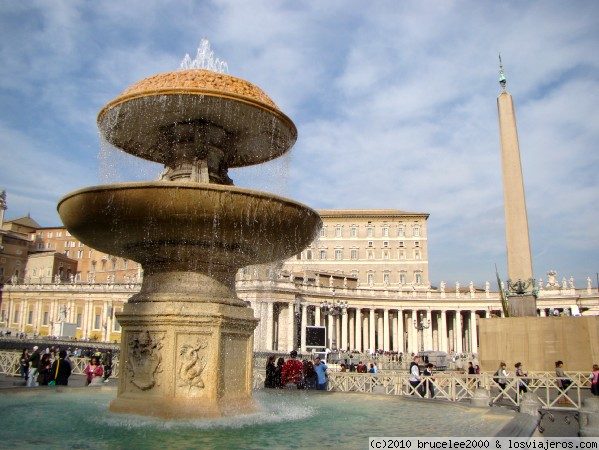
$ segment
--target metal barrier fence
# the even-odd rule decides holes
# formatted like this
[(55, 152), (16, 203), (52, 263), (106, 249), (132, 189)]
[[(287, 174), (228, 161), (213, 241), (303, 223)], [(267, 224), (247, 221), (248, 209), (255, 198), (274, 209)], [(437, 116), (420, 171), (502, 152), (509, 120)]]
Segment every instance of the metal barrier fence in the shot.
[[(481, 395), (481, 390), (488, 395), (489, 404), (519, 407), (523, 397), (524, 389), (521, 384), (525, 382), (525, 389), (538, 397), (543, 408), (554, 410), (580, 410), (583, 392), (590, 388), (589, 374), (581, 372), (566, 372), (567, 379), (560, 379), (550, 372), (530, 372), (526, 378), (511, 376), (506, 377), (504, 387), (495, 381), (492, 373), (473, 375), (446, 372), (429, 377), (421, 377), (421, 381), (412, 385), (409, 381), (410, 375), (387, 372), (379, 374), (347, 372), (331, 372), (328, 377), (328, 390), (335, 392), (353, 392), (372, 393), (403, 396), (419, 396), (455, 402), (464, 402)], [(264, 371), (254, 370), (254, 389), (263, 388), (265, 377)], [(569, 384), (563, 381), (570, 380)]]
[[(591, 381), (587, 372), (566, 372), (566, 379), (556, 377), (553, 372), (529, 372), (526, 378), (511, 376), (506, 377), (504, 386), (500, 385), (492, 372), (475, 375), (447, 372), (438, 373), (431, 377), (422, 377), (419, 383), (412, 385), (409, 381), (410, 374), (390, 371), (381, 372), (377, 374), (333, 371), (328, 376), (328, 390), (336, 392), (352, 392), (373, 393), (403, 396), (421, 396), (455, 402), (468, 401), (484, 390), (488, 395), (490, 405), (497, 404), (519, 407), (522, 399), (522, 383), (525, 383), (526, 391), (534, 393), (539, 399), (544, 408), (555, 410), (580, 410), (583, 391), (590, 389)], [(0, 351), (0, 374), (20, 376), (20, 353), (11, 351)], [(71, 357), (72, 373), (81, 375), (90, 358)], [(254, 389), (263, 389), (265, 378), (265, 371), (254, 368), (253, 385)], [(117, 357), (113, 357), (112, 378), (119, 377), (119, 362)]]
[[(0, 351), (0, 374), (12, 376), (20, 376), (20, 359), (21, 355), (19, 352), (5, 351)], [(69, 360), (71, 364), (72, 374), (84, 374), (84, 370), (89, 361), (89, 357), (70, 357)], [(119, 364), (118, 357), (113, 357), (112, 364), (112, 372), (109, 378), (117, 378), (119, 373)]]

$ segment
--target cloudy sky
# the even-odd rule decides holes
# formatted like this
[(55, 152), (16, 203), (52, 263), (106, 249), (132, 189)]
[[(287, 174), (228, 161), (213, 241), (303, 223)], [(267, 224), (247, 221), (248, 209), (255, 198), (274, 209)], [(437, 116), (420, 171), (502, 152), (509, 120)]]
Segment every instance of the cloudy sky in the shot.
[(45, 227), (60, 224), (54, 207), (61, 196), (74, 189), (109, 181), (155, 178), (160, 168), (100, 147), (95, 120), (98, 110), (128, 85), (151, 74), (177, 69), (185, 53), (194, 53), (202, 36), (210, 39), (215, 54), (228, 62), (230, 73), (259, 84), (297, 125), (300, 139), (288, 155), (262, 167), (231, 171), (237, 185), (262, 189), (291, 197), (315, 208), (390, 208), (429, 213), (429, 254), (431, 282), (494, 279), (494, 262), (505, 274), (505, 241), (496, 102), (498, 51), (502, 53), (510, 91), (515, 98), (526, 191), (535, 275), (546, 279), (546, 271), (556, 269), (560, 277), (573, 275), (580, 286), (599, 270), (599, 1), (568, 1), (486, 2), (472, 1), (303, 1), (94, 1), (0, 1), (0, 189), (7, 189), (9, 219), (29, 213)]

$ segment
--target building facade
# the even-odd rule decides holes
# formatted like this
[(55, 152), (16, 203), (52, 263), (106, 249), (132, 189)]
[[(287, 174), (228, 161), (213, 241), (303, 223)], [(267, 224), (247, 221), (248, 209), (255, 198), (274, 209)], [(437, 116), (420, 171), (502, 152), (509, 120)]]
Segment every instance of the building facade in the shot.
[(427, 222), (429, 215), (425, 213), (406, 212), (398, 210), (318, 210), (324, 224), (319, 235), (305, 250), (285, 262), (284, 267), (294, 273), (301, 273), (305, 271), (316, 271), (334, 276), (344, 276), (357, 279), (358, 285), (381, 289), (426, 290), (430, 287), (428, 265)]

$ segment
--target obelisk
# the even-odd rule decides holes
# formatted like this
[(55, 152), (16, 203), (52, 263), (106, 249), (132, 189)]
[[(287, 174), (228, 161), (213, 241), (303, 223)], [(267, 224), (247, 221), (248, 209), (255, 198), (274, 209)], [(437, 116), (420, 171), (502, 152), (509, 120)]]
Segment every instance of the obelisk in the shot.
[(536, 316), (536, 302), (529, 234), (523, 178), (514, 106), (512, 97), (506, 90), (507, 81), (505, 75), (500, 56), (500, 73), (499, 80), (502, 90), (497, 99), (501, 147), (506, 237), (508, 277), (508, 293), (507, 298), (510, 316)]

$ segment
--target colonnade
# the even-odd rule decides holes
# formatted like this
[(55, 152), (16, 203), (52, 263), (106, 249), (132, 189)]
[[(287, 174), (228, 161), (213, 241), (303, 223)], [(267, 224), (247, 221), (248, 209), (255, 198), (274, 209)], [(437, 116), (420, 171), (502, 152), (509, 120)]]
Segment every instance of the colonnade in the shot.
[[(255, 332), (254, 348), (258, 351), (288, 351), (296, 349), (306, 352), (306, 326), (322, 326), (326, 328), (326, 346), (333, 350), (356, 350), (361, 352), (376, 351), (412, 353), (427, 350), (461, 353), (477, 353), (478, 337), (476, 327), (477, 319), (488, 317), (492, 313), (489, 309), (441, 309), (433, 307), (382, 307), (373, 305), (368, 307), (348, 305), (325, 308), (318, 304), (285, 302), (251, 301), (255, 316), (261, 320)], [(502, 311), (492, 311), (500, 316)]]

